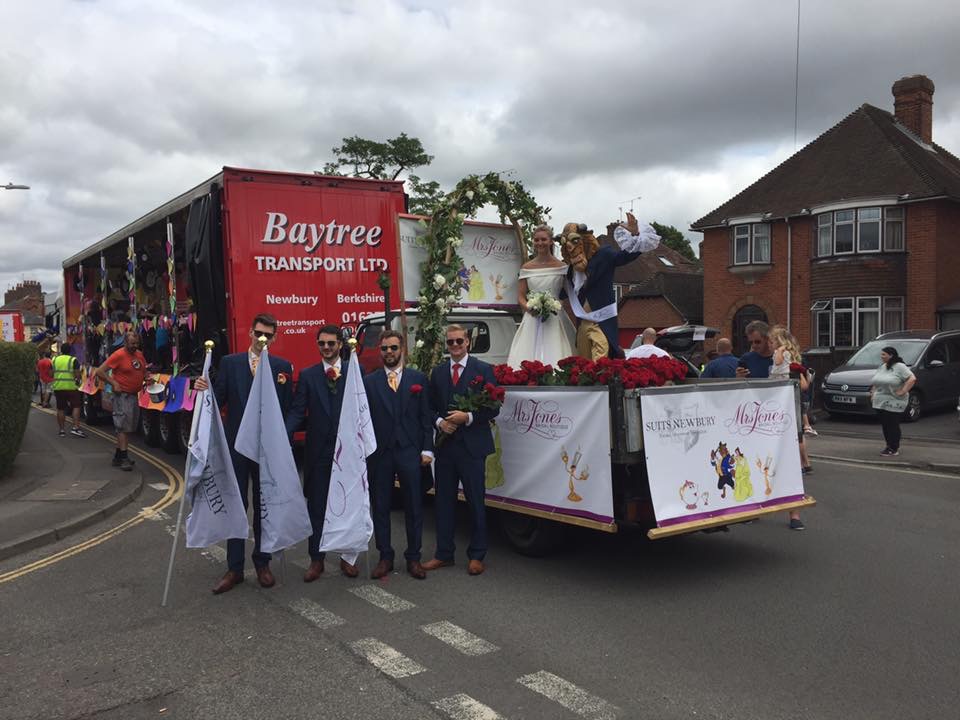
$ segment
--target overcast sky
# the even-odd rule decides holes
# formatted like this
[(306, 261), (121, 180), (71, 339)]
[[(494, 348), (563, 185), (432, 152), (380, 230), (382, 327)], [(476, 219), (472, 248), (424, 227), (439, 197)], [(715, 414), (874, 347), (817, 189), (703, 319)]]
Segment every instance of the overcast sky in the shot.
[[(381, 1), (230, 3), (11, 0), (0, 4), (0, 182), (28, 183), (30, 191), (0, 191), (0, 286), (6, 288), (22, 279), (39, 279), (47, 290), (59, 289), (62, 260), (210, 176), (224, 165), (307, 172), (321, 168), (344, 135), (384, 139), (405, 132), (420, 139), (436, 160), (418, 173), (449, 188), (465, 174), (512, 170), (552, 212), (554, 225), (577, 219), (601, 230), (633, 196), (637, 216), (677, 226), (697, 245), (688, 226), (794, 152), (794, 85), (797, 8), (795, 0), (689, 0), (685, 2)], [(959, 2), (940, 1), (801, 0), (798, 139), (801, 147), (865, 102), (892, 111), (891, 84), (902, 76), (923, 73), (935, 82), (933, 140), (960, 155)]]

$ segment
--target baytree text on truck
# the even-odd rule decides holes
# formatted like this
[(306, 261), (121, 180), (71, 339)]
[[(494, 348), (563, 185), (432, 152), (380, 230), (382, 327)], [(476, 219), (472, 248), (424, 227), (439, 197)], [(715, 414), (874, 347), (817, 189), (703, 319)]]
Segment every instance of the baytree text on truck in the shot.
[(334, 218), (327, 223), (289, 222), (286, 213), (267, 211), (267, 220), (262, 242), (268, 244), (275, 244), (287, 241), (294, 245), (304, 245), (306, 252), (313, 253), (322, 241), (325, 245), (342, 245), (348, 237), (352, 245), (357, 246), (366, 245), (370, 247), (378, 247), (382, 240), (383, 230), (381, 226), (372, 226), (340, 224)]

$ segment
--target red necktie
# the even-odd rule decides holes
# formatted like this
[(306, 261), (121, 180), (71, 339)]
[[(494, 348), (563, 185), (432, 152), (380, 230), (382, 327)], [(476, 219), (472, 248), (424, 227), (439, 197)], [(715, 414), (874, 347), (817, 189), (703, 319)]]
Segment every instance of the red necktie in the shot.
[(452, 380), (454, 386), (459, 382), (461, 371), (461, 367), (458, 363), (454, 363), (452, 370)]

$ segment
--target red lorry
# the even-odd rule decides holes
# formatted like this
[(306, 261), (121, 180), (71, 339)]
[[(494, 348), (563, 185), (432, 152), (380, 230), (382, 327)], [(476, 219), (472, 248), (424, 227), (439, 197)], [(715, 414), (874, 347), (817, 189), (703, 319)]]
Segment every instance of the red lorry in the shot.
[[(384, 311), (385, 299), (377, 278), (395, 267), (399, 247), (397, 217), (407, 209), (402, 182), (225, 168), (210, 179), (172, 199), (64, 261), (65, 340), (74, 344), (86, 369), (101, 363), (129, 328), (139, 331), (148, 360), (163, 375), (198, 373), (205, 339), (215, 340), (215, 357), (248, 347), (250, 320), (259, 312), (269, 312), (279, 320), (278, 337), (272, 352), (290, 360), (297, 371), (318, 361), (315, 333), (323, 323), (354, 327), (368, 315)], [(162, 400), (142, 413), (147, 442), (180, 452), (189, 429), (186, 412), (165, 412)], [(99, 420), (99, 392), (92, 382), (86, 384), (85, 409), (88, 422)], [(398, 308), (399, 288), (391, 289), (390, 307)]]

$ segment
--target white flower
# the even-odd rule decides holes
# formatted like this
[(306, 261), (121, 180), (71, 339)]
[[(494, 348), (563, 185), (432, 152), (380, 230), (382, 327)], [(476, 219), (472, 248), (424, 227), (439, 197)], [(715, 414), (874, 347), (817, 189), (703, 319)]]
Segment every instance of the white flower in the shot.
[(513, 191), (515, 187), (513, 183), (509, 181), (505, 183), (505, 187), (506, 187), (508, 191)]
[(415, 343), (415, 348), (420, 349), (424, 347), (424, 341), (422, 340), (417, 340)]
[(469, 200), (473, 200), (475, 194), (473, 190), (467, 190), (465, 193), (466, 198)]
[(439, 274), (435, 274), (433, 281), (433, 286), (438, 290), (442, 288), (446, 285), (446, 280), (443, 275)]
[(429, 299), (424, 296), (419, 296), (418, 301), (420, 306), (427, 306), (429, 303)]
[(466, 220), (467, 216), (466, 214), (461, 212), (462, 213), (458, 213), (458, 218), (462, 221)]
[(434, 304), (435, 304), (436, 308), (441, 311), (445, 310), (446, 302), (444, 298), (437, 298)]
[(458, 248), (462, 245), (463, 241), (462, 237), (455, 238), (451, 237), (449, 240), (450, 245), (454, 248)]
[(452, 245), (450, 246), (457, 247), (458, 245), (458, 238), (454, 236), (451, 236), (447, 238), (447, 244)]

